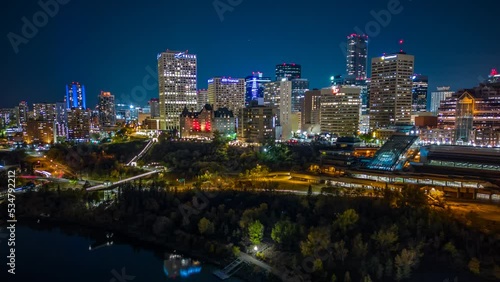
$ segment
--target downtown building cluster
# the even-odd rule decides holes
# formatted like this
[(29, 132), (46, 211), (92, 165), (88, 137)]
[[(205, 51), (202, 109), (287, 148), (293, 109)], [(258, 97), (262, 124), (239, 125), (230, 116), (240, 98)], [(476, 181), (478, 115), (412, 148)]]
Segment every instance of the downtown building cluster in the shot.
[(127, 126), (138, 129), (167, 131), (180, 138), (211, 139), (216, 131), (230, 138), (249, 143), (263, 143), (270, 140), (306, 142), (320, 138), (331, 142), (340, 137), (355, 137), (361, 134), (370, 134), (374, 139), (383, 142), (396, 133), (419, 135), (423, 144), (463, 144), (485, 146), (500, 146), (500, 77), (494, 69), (487, 80), (472, 88), (453, 91), (447, 85), (429, 93), (428, 77), (415, 72), (415, 57), (401, 50), (369, 59), (368, 52), (368, 36), (360, 34), (347, 35), (345, 74), (332, 76), (326, 87), (310, 89), (309, 80), (302, 77), (302, 66), (294, 63), (277, 64), (272, 78), (260, 72), (253, 72), (246, 77), (216, 76), (210, 78), (202, 88), (198, 87), (198, 55), (187, 52), (167, 50), (157, 55), (158, 85), (158, 97), (152, 99), (144, 107), (117, 103), (110, 92), (101, 92), (98, 96), (98, 104), (93, 109), (87, 108), (85, 86), (75, 81), (67, 85), (64, 100), (56, 103), (36, 103), (31, 106), (23, 100), (15, 109), (0, 109), (0, 125), (7, 130), (8, 137), (18, 142), (51, 144), (63, 140), (79, 142), (91, 141), (93, 136), (112, 137), (114, 132), (122, 127)]

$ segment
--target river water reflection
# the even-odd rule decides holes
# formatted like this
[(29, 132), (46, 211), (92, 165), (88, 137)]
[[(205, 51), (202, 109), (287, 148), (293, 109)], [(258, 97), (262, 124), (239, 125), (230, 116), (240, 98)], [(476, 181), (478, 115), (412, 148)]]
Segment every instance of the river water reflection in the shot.
[[(68, 228), (61, 229), (38, 225), (30, 226), (23, 225), (16, 228), (16, 274), (7, 276), (6, 269), (6, 262), (7, 245), (5, 241), (0, 243), (1, 265), (0, 281), (79, 282), (119, 282), (132, 281), (136, 282), (177, 281), (185, 282), (198, 281), (221, 281), (211, 273), (218, 267), (216, 267), (171, 251), (149, 246), (141, 246), (134, 242), (120, 241), (114, 234), (79, 230)], [(240, 279), (232, 278), (224, 281), (240, 282)]]

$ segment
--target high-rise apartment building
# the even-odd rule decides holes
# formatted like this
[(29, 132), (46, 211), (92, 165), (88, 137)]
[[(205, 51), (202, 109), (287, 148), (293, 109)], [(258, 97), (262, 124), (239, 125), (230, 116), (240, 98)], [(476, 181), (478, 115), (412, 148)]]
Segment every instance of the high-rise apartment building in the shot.
[(251, 143), (255, 142), (260, 143), (264, 143), (270, 140), (275, 140), (276, 136), (276, 129), (277, 107), (269, 107), (260, 105), (256, 105), (256, 103), (252, 103), (251, 105), (240, 110), (238, 126), (238, 139), (242, 141)]
[(237, 112), (245, 106), (245, 79), (241, 78), (219, 77), (215, 77), (208, 80), (208, 103), (214, 107), (214, 109), (217, 109), (225, 107), (234, 112)]
[(301, 66), (297, 64), (293, 63), (282, 63), (284, 64), (280, 64), (276, 65), (275, 73), (276, 75), (276, 81), (280, 81), (283, 79), (289, 80), (296, 79), (300, 79), (301, 77)]
[(329, 88), (325, 88), (321, 90), (320, 120), (321, 132), (327, 132), (341, 136), (354, 136), (358, 133), (359, 127), (359, 121), (361, 104), (360, 95), (360, 88), (348, 86), (334, 86)]
[(351, 81), (347, 84), (353, 84), (352, 80), (366, 80), (367, 76), (367, 54), (368, 36), (366, 35), (352, 34), (347, 37), (347, 53), (346, 57), (347, 61), (346, 67), (347, 75), (346, 80)]
[(437, 91), (435, 91), (431, 92), (428, 103), (429, 109), (429, 111), (435, 115), (437, 116), (440, 105), (441, 101), (442, 101), (450, 97), (454, 94), (454, 91), (450, 91), (450, 87), (448, 86), (444, 86), (442, 87), (437, 87)]
[(161, 129), (179, 129), (180, 125), (180, 115), (185, 107), (189, 109), (197, 107), (197, 55), (186, 52), (181, 52), (168, 50), (157, 55), (158, 62), (160, 117), (160, 125)]
[(427, 110), (428, 83), (428, 77), (424, 75), (416, 74), (412, 78), (413, 83), (412, 94), (412, 112), (416, 113), (421, 112), (426, 112)]
[(90, 137), (91, 121), (91, 117), (92, 111), (78, 108), (73, 108), (68, 110), (67, 114), (68, 122), (68, 126), (67, 139), (72, 141), (81, 142), (89, 141)]
[(80, 84), (79, 82), (73, 82), (70, 84), (66, 85), (66, 93), (64, 101), (65, 101), (67, 109), (76, 108), (82, 109), (86, 109), (86, 101), (85, 86)]
[(25, 101), (21, 101), (18, 106), (17, 109), (17, 121), (18, 127), (24, 127), (27, 125), (29, 108), (28, 103)]
[(56, 104), (50, 103), (35, 103), (33, 106), (33, 116), (35, 120), (39, 120), (51, 122), (54, 122), (56, 118)]
[(411, 123), (412, 97), (412, 93), (413, 83), (412, 78), (414, 71), (414, 56), (402, 52), (395, 54), (373, 58), (371, 62), (372, 68), (370, 87), (370, 131), (396, 125), (405, 125)]
[(267, 77), (263, 77), (263, 74), (260, 72), (253, 72), (251, 76), (247, 76), (245, 79), (246, 94), (245, 95), (245, 105), (248, 106), (251, 104), (251, 101), (257, 101), (264, 98), (264, 86), (262, 86), (266, 83), (271, 82), (271, 78)]
[(115, 97), (109, 92), (100, 91), (102, 92), (99, 96), (99, 102), (98, 106), (99, 114), (99, 125), (102, 127), (114, 127), (116, 124), (116, 118)]

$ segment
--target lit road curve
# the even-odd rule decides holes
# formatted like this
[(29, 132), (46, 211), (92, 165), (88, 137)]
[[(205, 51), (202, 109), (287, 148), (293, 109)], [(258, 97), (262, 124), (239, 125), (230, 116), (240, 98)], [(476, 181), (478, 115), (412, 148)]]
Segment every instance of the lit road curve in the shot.
[[(115, 182), (111, 185), (112, 186), (114, 186), (131, 181), (141, 178), (149, 176), (161, 172), (157, 170), (156, 170), (145, 173)], [(106, 186), (106, 185), (101, 184), (96, 186), (90, 187), (85, 190), (90, 191), (95, 191), (100, 190), (109, 189), (110, 186)]]

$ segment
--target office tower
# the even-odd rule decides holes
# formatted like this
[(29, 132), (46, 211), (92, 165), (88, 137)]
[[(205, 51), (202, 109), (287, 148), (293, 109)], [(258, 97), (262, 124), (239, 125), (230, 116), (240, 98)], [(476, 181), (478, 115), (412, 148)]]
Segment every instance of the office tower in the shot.
[(437, 91), (435, 91), (431, 92), (429, 102), (428, 100), (429, 106), (429, 111), (433, 113), (435, 115), (437, 115), (440, 105), (441, 101), (445, 100), (447, 98), (451, 97), (454, 93), (455, 92), (451, 91), (449, 86), (444, 86), (442, 87), (437, 87)]
[(251, 104), (251, 101), (257, 101), (264, 98), (264, 88), (263, 84), (270, 82), (271, 82), (271, 78), (267, 77), (263, 77), (263, 74), (260, 72), (253, 72), (251, 76), (247, 76), (245, 79), (246, 94), (245, 97), (245, 105), (247, 106)]
[(470, 135), (473, 129), (474, 109), (475, 99), (471, 94), (466, 92), (458, 99), (456, 107), (455, 118), (455, 138), (456, 142), (468, 143), (470, 139)]
[(66, 93), (64, 101), (66, 102), (66, 108), (69, 109), (73, 108), (86, 109), (86, 101), (85, 86), (80, 84), (79, 82), (73, 82), (70, 84), (66, 85)]
[(360, 96), (360, 90), (358, 87), (344, 86), (334, 86), (329, 88), (325, 88), (321, 90), (320, 120), (321, 132), (327, 132), (333, 134), (337, 134), (339, 137), (344, 136), (354, 136), (358, 134), (361, 103)]
[(18, 106), (17, 115), (17, 121), (18, 127), (24, 127), (27, 125), (29, 108), (28, 103), (25, 101), (21, 101)]
[(412, 112), (416, 113), (421, 112), (426, 112), (427, 110), (428, 83), (428, 77), (420, 74), (415, 74), (412, 78), (413, 83), (412, 92)]
[(301, 119), (301, 127), (303, 131), (315, 133), (321, 133), (320, 126), (321, 90), (316, 89), (314, 90), (306, 91), (303, 103)]
[(209, 104), (208, 95), (208, 90), (206, 89), (201, 89), (197, 91), (197, 109), (202, 109), (208, 102)]
[(291, 80), (292, 84), (292, 112), (301, 112), (302, 110), (302, 104), (305, 94), (305, 92), (309, 90), (309, 81), (306, 79), (301, 78), (299, 79), (293, 79)]
[(264, 84), (264, 105), (278, 108), (278, 124), (282, 127), (283, 133), (281, 137), (284, 140), (288, 140), (291, 136), (292, 126), (291, 122), (292, 114), (292, 82), (285, 79), (280, 81), (271, 82)]
[(180, 125), (180, 114), (186, 106), (189, 109), (197, 107), (197, 56), (194, 54), (189, 54), (188, 51), (182, 52), (168, 50), (157, 55), (158, 62), (159, 88), (160, 116), (161, 121), (160, 124), (161, 128), (170, 130), (175, 129), (179, 129)]
[(68, 125), (67, 139), (72, 141), (81, 142), (89, 141), (90, 137), (91, 121), (91, 117), (92, 111), (78, 108), (72, 108), (67, 111)]
[(396, 125), (406, 125), (411, 123), (412, 95), (412, 90), (413, 84), (412, 77), (414, 70), (414, 56), (402, 52), (392, 55), (372, 58), (372, 71), (370, 89), (370, 131)]
[(277, 112), (277, 107), (269, 107), (252, 103), (251, 105), (240, 110), (238, 126), (238, 139), (241, 141), (251, 143), (264, 143), (270, 140), (275, 140), (276, 136)]
[(116, 118), (115, 99), (114, 95), (109, 92), (100, 91), (102, 92), (99, 96), (99, 102), (98, 107), (99, 115), (98, 113), (99, 119), (99, 125), (102, 127), (114, 127), (116, 124)]
[(301, 66), (297, 64), (291, 63), (282, 63), (284, 64), (280, 64), (276, 65), (275, 73), (276, 75), (276, 81), (280, 81), (283, 79), (289, 80), (302, 78), (301, 77)]
[(208, 103), (216, 109), (226, 107), (232, 111), (237, 112), (245, 106), (245, 79), (241, 78), (215, 77), (208, 80)]
[(449, 140), (440, 140), (453, 144), (464, 144), (490, 146), (500, 146), (500, 83), (484, 81), (474, 88), (460, 90), (441, 101), (438, 111), (438, 125), (439, 129), (451, 132), (453, 137)]
[(352, 84), (356, 80), (366, 80), (367, 76), (367, 54), (368, 36), (366, 35), (352, 34), (347, 37), (347, 54), (346, 58), (347, 66), (346, 70), (347, 74), (346, 80), (351, 81), (347, 84)]
[(45, 121), (54, 122), (56, 119), (57, 112), (56, 109), (56, 104), (50, 103), (35, 103), (33, 106), (33, 118), (36, 120), (41, 120)]

